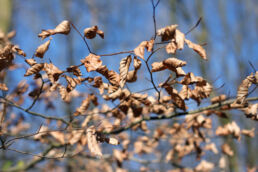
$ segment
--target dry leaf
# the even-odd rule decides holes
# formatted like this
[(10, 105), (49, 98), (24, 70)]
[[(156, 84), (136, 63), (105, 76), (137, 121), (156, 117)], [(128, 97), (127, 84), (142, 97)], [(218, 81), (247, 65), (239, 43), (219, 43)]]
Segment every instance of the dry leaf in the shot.
[(177, 49), (182, 50), (184, 47), (185, 36), (182, 32), (177, 29), (176, 28), (175, 35), (175, 40), (177, 47)]
[(258, 103), (254, 104), (251, 104), (246, 108), (243, 109), (247, 118), (250, 118), (254, 120), (258, 120)]
[(255, 135), (255, 128), (251, 128), (253, 129), (247, 130), (245, 129), (241, 131), (241, 133), (249, 137), (253, 138)]
[(92, 39), (96, 37), (96, 33), (97, 34), (103, 39), (104, 39), (104, 33), (101, 29), (100, 31), (97, 26), (91, 26), (93, 27), (84, 29), (84, 36), (88, 39)]
[(119, 74), (120, 78), (120, 82), (119, 84), (121, 88), (123, 88), (127, 78), (127, 76), (129, 69), (130, 64), (132, 59), (130, 55), (128, 56), (127, 57), (122, 59), (120, 62), (120, 68), (119, 66), (120, 76)]
[(147, 41), (147, 43), (146, 47), (148, 52), (152, 52), (153, 50), (154, 43), (154, 39), (149, 40), (151, 41)]
[(66, 68), (67, 72), (72, 72), (73, 74), (74, 75), (78, 77), (83, 75), (82, 74), (79, 68), (80, 67), (75, 66), (71, 66), (67, 68), (67, 70)]
[(86, 58), (81, 60), (81, 61), (84, 65), (87, 71), (88, 72), (97, 70), (102, 64), (102, 61), (100, 60), (100, 56), (98, 56), (94, 54), (90, 53), (87, 57), (84, 57)]
[(213, 163), (205, 161), (206, 160), (203, 160), (196, 166), (195, 171), (200, 172), (209, 172), (213, 171), (213, 170), (215, 166)]
[(186, 64), (186, 62), (178, 59), (176, 58), (169, 58), (165, 60), (164, 59), (163, 63), (167, 68), (172, 69), (179, 67), (185, 66)]
[(48, 49), (50, 44), (51, 39), (46, 42), (40, 45), (37, 49), (35, 55), (36, 57), (43, 58), (43, 57), (45, 53)]
[(26, 59), (25, 62), (31, 66), (35, 65), (36, 64), (38, 63), (34, 60), (36, 59)]
[(233, 156), (234, 154), (234, 152), (233, 151), (229, 145), (225, 143), (226, 144), (224, 144), (221, 146), (222, 152), (229, 156)]
[(166, 52), (169, 54), (175, 54), (176, 50), (177, 50), (177, 46), (175, 42), (172, 40), (171, 42), (167, 44), (166, 48)]
[(93, 94), (89, 94), (87, 98), (83, 100), (80, 106), (80, 107), (77, 108), (75, 114), (74, 112), (74, 116), (79, 116), (77, 115), (85, 114), (88, 108), (89, 108), (90, 102), (92, 102), (95, 104), (93, 105), (98, 105), (97, 101), (97, 97)]
[(26, 72), (24, 76), (28, 76), (39, 73), (44, 67), (44, 63), (37, 63), (39, 64), (35, 64), (29, 68)]
[(167, 41), (172, 39), (173, 37), (174, 39), (176, 29), (178, 25), (174, 24), (176, 25), (171, 25), (160, 29), (157, 31), (157, 35), (160, 36), (161, 36), (162, 41)]
[(0, 90), (7, 91), (8, 91), (8, 88), (5, 83), (0, 83)]
[(162, 63), (164, 62), (155, 62), (151, 64), (152, 68), (151, 72), (156, 72), (161, 71), (167, 69), (167, 67)]
[(144, 53), (145, 49), (147, 46), (148, 45), (148, 41), (144, 41), (140, 43), (134, 50), (134, 54), (144, 60)]
[(236, 103), (241, 104), (243, 104), (245, 101), (246, 97), (248, 94), (248, 90), (249, 88), (252, 84), (251, 80), (252, 82), (254, 78), (253, 74), (252, 74), (248, 76), (243, 80), (238, 88), (237, 94), (237, 98)]
[(205, 60), (207, 60), (206, 52), (205, 49), (201, 46), (192, 42), (189, 40), (185, 39), (185, 41), (188, 46), (188, 47), (192, 49), (196, 52)]
[(38, 33), (38, 38), (39, 36), (42, 40), (49, 36), (56, 34), (67, 34), (65, 35), (69, 34), (70, 30), (71, 30), (70, 26), (70, 22), (66, 20), (62, 21), (58, 26), (57, 25), (55, 29), (43, 30), (42, 31), (39, 35)]
[(102, 157), (102, 153), (100, 148), (97, 142), (96, 135), (96, 130), (94, 126), (89, 126), (91, 127), (87, 128), (87, 137), (88, 147), (91, 153), (96, 156)]
[(52, 83), (54, 84), (59, 78), (59, 76), (64, 72), (62, 71), (57, 67), (51, 63), (45, 63), (44, 65), (44, 69), (43, 69), (47, 74), (48, 78), (51, 82)]

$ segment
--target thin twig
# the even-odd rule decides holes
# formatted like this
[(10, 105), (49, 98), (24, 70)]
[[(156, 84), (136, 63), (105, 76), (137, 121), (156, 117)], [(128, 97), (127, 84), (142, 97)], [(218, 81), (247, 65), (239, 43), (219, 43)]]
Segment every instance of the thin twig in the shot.
[[(213, 110), (219, 108), (224, 105), (229, 105), (233, 103), (237, 99), (230, 99), (232, 100), (227, 100), (223, 102), (213, 104), (205, 107), (199, 108), (199, 109), (186, 112), (179, 112), (173, 113), (170, 115), (166, 116), (162, 115), (158, 116), (151, 116), (145, 117), (135, 122), (134, 122), (127, 126), (119, 128), (110, 132), (105, 132), (104, 130), (104, 134), (118, 134), (122, 132), (130, 129), (136, 125), (139, 124), (144, 121), (151, 121), (158, 120), (169, 119), (181, 116), (189, 115), (199, 113), (208, 110)], [(254, 97), (250, 98), (247, 98), (246, 101), (257, 101), (258, 99), (258, 97)]]
[(89, 46), (85, 38), (76, 27), (72, 22), (70, 22), (72, 26), (80, 36), (84, 41), (88, 49), (89, 53), (92, 53), (92, 51), (91, 51)]
[(153, 17), (154, 31), (154, 38), (153, 39), (155, 40), (157, 35), (157, 31), (156, 20), (156, 8), (158, 5), (160, 1), (160, 0), (157, 1), (155, 5), (154, 2), (154, 0), (151, 0), (153, 12)]
[(39, 113), (30, 111), (31, 110), (26, 110), (26, 109), (8, 100), (2, 97), (0, 97), (1, 98), (5, 101), (1, 102), (0, 103), (5, 103), (9, 105), (19, 109), (30, 114), (34, 116), (40, 117), (46, 119), (52, 120), (61, 121), (66, 124), (69, 124), (69, 122), (68, 122), (62, 118), (55, 117), (49, 116), (44, 115)]
[(135, 52), (131, 50), (132, 51), (125, 51), (113, 53), (109, 54), (104, 54), (98, 56), (112, 56), (122, 54), (127, 54)]
[(202, 19), (202, 17), (200, 17), (194, 26), (187, 32), (184, 34), (186, 35), (195, 29), (200, 23)]

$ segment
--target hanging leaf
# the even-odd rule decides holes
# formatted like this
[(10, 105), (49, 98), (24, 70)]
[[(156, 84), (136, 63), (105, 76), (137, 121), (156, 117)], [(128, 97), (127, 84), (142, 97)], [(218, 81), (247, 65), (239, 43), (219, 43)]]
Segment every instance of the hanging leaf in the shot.
[(39, 73), (44, 67), (44, 63), (37, 63), (39, 64), (35, 64), (29, 68), (26, 72), (24, 76), (28, 76)]
[(38, 38), (39, 36), (42, 40), (49, 36), (56, 34), (65, 34), (65, 35), (69, 34), (71, 29), (70, 26), (70, 22), (66, 20), (62, 21), (58, 26), (57, 25), (55, 29), (43, 30), (42, 31), (39, 35), (38, 33)]
[(201, 46), (192, 42), (189, 40), (185, 39), (185, 41), (188, 46), (188, 47), (192, 49), (196, 52), (205, 60), (207, 60), (206, 52), (205, 49)]
[(85, 113), (89, 107), (91, 101), (94, 102), (95, 105), (97, 105), (97, 98), (94, 94), (90, 94), (89, 96), (88, 94), (88, 97), (82, 101), (82, 103), (78, 109), (77, 107), (75, 114), (74, 112), (74, 116), (77, 116)]
[(5, 83), (0, 83), (0, 90), (7, 91), (8, 91), (8, 88)]
[(81, 61), (84, 65), (87, 71), (87, 72), (94, 71), (99, 68), (102, 64), (102, 61), (100, 60), (100, 56), (98, 56), (94, 54), (90, 53), (87, 57), (84, 57), (86, 58), (81, 60)]
[(144, 60), (144, 53), (146, 46), (147, 48), (148, 42), (146, 41), (144, 41), (140, 43), (134, 50), (134, 54)]
[(67, 72), (72, 72), (73, 74), (74, 75), (78, 77), (83, 75), (82, 74), (79, 68), (80, 67), (75, 66), (71, 66), (67, 68), (67, 70), (66, 68)]
[(157, 31), (157, 35), (160, 36), (161, 36), (162, 41), (167, 41), (172, 39), (173, 37), (174, 39), (176, 29), (178, 25), (175, 24), (175, 25), (168, 26), (160, 29)]
[(154, 62), (153, 64), (152, 62), (152, 66), (151, 64), (152, 68), (151, 72), (156, 72), (161, 71), (167, 69), (167, 66), (164, 65), (163, 62)]
[(36, 57), (43, 58), (43, 57), (45, 53), (48, 49), (50, 44), (51, 39), (46, 42), (40, 45), (37, 49), (35, 55)]
[(248, 94), (248, 90), (251, 85), (252, 85), (252, 81), (254, 80), (254, 77), (252, 73), (251, 75), (247, 76), (241, 83), (238, 88), (237, 95), (236, 103), (241, 104), (243, 104), (244, 103), (246, 98)]
[(186, 62), (178, 59), (176, 58), (169, 58), (165, 60), (164, 59), (163, 63), (166, 67), (170, 69), (184, 66), (186, 65)]
[(26, 59), (25, 62), (31, 66), (35, 65), (36, 64), (38, 63), (34, 60), (36, 59)]
[(51, 63), (45, 63), (44, 66), (44, 70), (47, 74), (48, 77), (51, 82), (51, 83), (55, 83), (59, 78), (59, 76), (64, 72), (62, 71), (57, 67)]
[(84, 36), (88, 39), (92, 39), (96, 37), (96, 33), (97, 34), (103, 39), (104, 39), (104, 32), (103, 31), (98, 29), (98, 26), (92, 26), (92, 27), (84, 29)]
[(166, 45), (166, 52), (169, 54), (175, 54), (176, 50), (177, 50), (177, 46), (175, 42), (172, 40), (171, 42)]
[(234, 153), (230, 146), (226, 143), (221, 146), (222, 152), (229, 156), (233, 156), (234, 154)]
[(97, 142), (96, 135), (96, 130), (94, 126), (89, 126), (91, 127), (87, 128), (87, 137), (88, 147), (90, 151), (94, 156), (98, 156), (101, 157), (102, 155), (101, 149), (100, 148)]
[(120, 76), (119, 74), (120, 78), (120, 82), (119, 84), (121, 88), (123, 88), (126, 81), (129, 69), (130, 64), (132, 59), (130, 55), (128, 56), (127, 57), (122, 59), (120, 62), (120, 68), (119, 66)]
[(185, 36), (182, 32), (177, 29), (176, 28), (175, 35), (175, 40), (177, 47), (177, 49), (182, 50), (184, 48)]

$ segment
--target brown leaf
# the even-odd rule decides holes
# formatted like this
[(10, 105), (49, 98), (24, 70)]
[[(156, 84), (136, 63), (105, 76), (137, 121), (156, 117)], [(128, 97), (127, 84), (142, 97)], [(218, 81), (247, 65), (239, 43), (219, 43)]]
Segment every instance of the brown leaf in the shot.
[(226, 143), (221, 146), (222, 152), (229, 156), (233, 156), (234, 154), (234, 153), (230, 146)]
[(177, 50), (177, 46), (175, 42), (173, 41), (172, 41), (166, 45), (166, 52), (169, 54), (175, 54), (176, 50)]
[(128, 56), (127, 57), (122, 59), (120, 62), (120, 68), (119, 66), (120, 76), (119, 74), (120, 78), (120, 82), (119, 84), (121, 88), (123, 88), (126, 81), (129, 69), (130, 64), (132, 59), (130, 55)]
[(192, 49), (196, 52), (205, 60), (207, 60), (206, 52), (205, 49), (201, 46), (192, 42), (189, 40), (185, 39), (185, 41), (188, 46), (188, 47)]
[(151, 64), (152, 68), (151, 72), (156, 72), (161, 71), (167, 69), (167, 67), (162, 63), (164, 62), (154, 62), (153, 64), (152, 62), (152, 66)]
[(148, 52), (152, 52), (153, 50), (154, 43), (154, 39), (149, 40), (151, 41), (147, 41), (147, 43), (146, 47)]
[(67, 68), (67, 72), (72, 72), (73, 74), (74, 75), (78, 77), (83, 75), (82, 74), (79, 68), (80, 67), (75, 66), (71, 66)]
[(237, 94), (237, 98), (236, 103), (241, 104), (243, 104), (245, 101), (246, 97), (248, 94), (248, 90), (251, 85), (252, 85), (252, 81), (254, 80), (254, 77), (252, 73), (251, 75), (247, 76), (241, 83), (238, 88)]
[(36, 64), (30, 67), (26, 72), (24, 76), (30, 76), (30, 75), (39, 73), (44, 67), (44, 63), (38, 63), (40, 64)]
[(26, 59), (25, 62), (31, 66), (35, 65), (36, 64), (38, 63), (34, 60), (36, 59)]
[(235, 139), (236, 137), (239, 141), (241, 137), (240, 133), (241, 135), (241, 131), (238, 125), (233, 121), (234, 122), (226, 124), (224, 127), (219, 126), (216, 131), (216, 135), (223, 136), (229, 135), (230, 134), (234, 136)]
[(56, 34), (65, 34), (65, 35), (69, 34), (70, 30), (71, 30), (70, 26), (70, 22), (66, 20), (62, 21), (58, 26), (57, 25), (55, 29), (43, 30), (42, 29), (42, 33), (38, 34), (38, 38), (39, 36), (42, 40), (49, 36)]
[(134, 61), (133, 59), (134, 65), (135, 70), (139, 70), (141, 66), (141, 62), (138, 58), (134, 56)]
[(247, 118), (250, 118), (254, 120), (258, 120), (258, 103), (254, 104), (251, 104), (246, 108), (243, 109), (245, 113)]
[(91, 53), (86, 57), (84, 57), (86, 58), (81, 60), (81, 61), (84, 65), (87, 71), (88, 72), (97, 70), (102, 64), (102, 61), (100, 60), (100, 56), (98, 56), (94, 54), (91, 54)]
[(148, 45), (148, 41), (144, 41), (140, 43), (134, 50), (134, 54), (144, 60), (144, 53), (145, 49), (147, 46)]
[(173, 89), (170, 85), (166, 84), (163, 86), (169, 95), (170, 95), (173, 102), (177, 107), (185, 111), (188, 107), (186, 106), (184, 101), (179, 95), (178, 93), (177, 95), (177, 91)]
[(101, 29), (100, 31), (97, 26), (93, 26), (89, 28), (85, 28), (84, 31), (84, 36), (88, 39), (92, 39), (96, 37), (96, 33), (97, 34), (103, 39), (104, 39), (104, 33)]
[(177, 49), (182, 50), (184, 47), (185, 36), (182, 32), (177, 29), (176, 28), (175, 35), (175, 40), (177, 47)]
[(218, 151), (216, 146), (215, 143), (211, 143), (206, 145), (205, 145), (204, 149), (206, 150), (210, 150), (211, 151), (215, 154), (218, 154)]
[(164, 59), (163, 63), (167, 68), (172, 69), (179, 67), (185, 66), (186, 64), (186, 62), (178, 59), (176, 58), (169, 58), (165, 60)]
[(102, 157), (102, 153), (100, 148), (97, 142), (96, 135), (96, 130), (94, 126), (89, 126), (91, 127), (87, 128), (87, 137), (88, 147), (91, 153), (96, 156)]
[(253, 138), (255, 135), (255, 128), (251, 128), (253, 129), (247, 130), (245, 129), (241, 131), (241, 133), (249, 137)]
[(203, 160), (196, 166), (194, 171), (199, 172), (210, 172), (214, 170), (215, 165), (213, 163), (205, 161), (206, 160)]
[(174, 24), (176, 25), (173, 25), (167, 26), (158, 30), (157, 33), (158, 36), (161, 36), (162, 41), (167, 41), (172, 39), (173, 37), (174, 39), (176, 29), (178, 25)]
[(36, 57), (43, 58), (43, 57), (45, 53), (48, 49), (50, 44), (51, 39), (46, 42), (40, 45), (37, 49), (35, 55)]
[(15, 46), (14, 45), (12, 49), (13, 51), (14, 52), (24, 57), (26, 57), (26, 53), (22, 50), (16, 45)]
[(74, 116), (79, 116), (77, 115), (85, 114), (85, 113), (89, 107), (91, 101), (92, 102), (96, 105), (97, 105), (97, 97), (93, 94), (89, 94), (87, 98), (83, 100), (80, 106), (80, 107), (77, 108), (75, 114), (74, 112)]
[(185, 99), (188, 100), (189, 99), (191, 94), (191, 90), (187, 85), (183, 85), (181, 90), (179, 94), (182, 99), (185, 100)]
[(0, 90), (7, 91), (8, 91), (8, 88), (5, 83), (0, 83)]
[(51, 83), (55, 83), (59, 78), (59, 76), (64, 72), (62, 71), (57, 67), (51, 63), (45, 63), (44, 66), (44, 70), (47, 74), (48, 77), (51, 82)]

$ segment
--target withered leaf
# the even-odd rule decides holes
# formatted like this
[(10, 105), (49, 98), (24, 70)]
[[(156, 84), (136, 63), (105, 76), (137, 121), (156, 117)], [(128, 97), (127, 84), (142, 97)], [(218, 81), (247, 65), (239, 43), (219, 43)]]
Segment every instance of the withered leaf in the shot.
[(230, 146), (226, 143), (221, 146), (222, 152), (226, 154), (226, 155), (233, 156), (234, 154), (234, 153)]
[(81, 60), (81, 61), (84, 65), (87, 71), (87, 72), (94, 71), (99, 68), (102, 64), (102, 61), (100, 60), (100, 56), (98, 56), (94, 54), (90, 53), (87, 57), (84, 57), (86, 58)]
[(255, 135), (255, 128), (251, 128), (253, 129), (247, 130), (245, 129), (241, 131), (241, 133), (249, 137), (253, 138)]
[(174, 24), (176, 25), (173, 25), (167, 26), (158, 30), (157, 33), (158, 36), (161, 36), (162, 41), (167, 41), (172, 39), (173, 37), (174, 39), (175, 31), (178, 25)]
[(130, 55), (128, 56), (125, 58), (124, 58), (120, 61), (120, 65), (119, 69), (120, 73), (120, 82), (119, 84), (121, 88), (123, 88), (126, 81), (129, 69), (130, 64), (132, 59)]
[(162, 63), (164, 62), (155, 62), (151, 64), (152, 68), (151, 72), (156, 72), (161, 71), (167, 69), (167, 67)]
[(169, 58), (165, 60), (164, 59), (163, 63), (166, 67), (170, 69), (184, 66), (186, 65), (186, 62), (178, 59), (176, 58)]
[(44, 70), (47, 74), (48, 77), (51, 82), (51, 83), (55, 83), (59, 78), (59, 76), (64, 72), (62, 71), (57, 67), (51, 63), (45, 63), (44, 66)]
[(51, 39), (46, 42), (40, 45), (37, 49), (35, 55), (36, 57), (43, 58), (43, 57), (45, 53), (48, 49), (51, 41)]
[(93, 102), (94, 105), (97, 105), (98, 104), (97, 99), (97, 97), (93, 94), (89, 94), (87, 98), (83, 100), (80, 106), (80, 107), (77, 108), (75, 113), (73, 114), (76, 116), (83, 114), (86, 112), (90, 104), (90, 102)]
[(70, 26), (70, 22), (66, 20), (62, 21), (58, 26), (57, 25), (55, 29), (43, 30), (42, 31), (39, 35), (38, 33), (38, 38), (39, 36), (42, 40), (49, 36), (56, 34), (65, 34), (65, 35), (69, 34), (71, 29)]
[(225, 98), (227, 98), (225, 94), (223, 94), (212, 98), (211, 101), (212, 104), (218, 103), (223, 101), (227, 99)]
[(97, 34), (103, 39), (104, 39), (104, 32), (103, 31), (98, 29), (98, 26), (93, 26), (89, 28), (85, 28), (84, 31), (84, 36), (88, 39), (92, 39), (96, 37), (96, 33)]
[(209, 172), (213, 170), (215, 166), (213, 163), (205, 161), (206, 160), (202, 160), (196, 167), (194, 171), (201, 172)]
[(252, 73), (251, 75), (247, 76), (241, 83), (238, 88), (237, 95), (236, 103), (241, 104), (243, 104), (245, 101), (246, 97), (248, 94), (248, 90), (251, 85), (252, 85), (252, 82), (250, 82), (254, 80), (254, 77)]
[(8, 91), (8, 88), (5, 83), (0, 83), (0, 90), (7, 91)]
[(205, 49), (201, 46), (192, 42), (189, 40), (185, 39), (185, 41), (188, 46), (188, 47), (192, 49), (196, 52), (205, 60), (207, 60), (207, 57)]
[(140, 43), (134, 50), (134, 54), (144, 60), (144, 53), (145, 49), (147, 46), (148, 45), (148, 41), (144, 41)]
[(87, 128), (87, 137), (88, 147), (90, 151), (93, 155), (101, 157), (102, 155), (101, 149), (100, 148), (97, 142), (96, 135), (96, 130), (94, 126), (89, 126), (91, 127)]
[(177, 49), (182, 50), (184, 47), (185, 36), (182, 32), (177, 29), (176, 28), (175, 35), (175, 40), (177, 47)]
[(29, 68), (26, 72), (24, 76), (28, 76), (39, 73), (44, 67), (44, 63), (37, 63), (39, 64), (35, 64)]
[(67, 68), (67, 72), (72, 72), (73, 74), (74, 75), (78, 77), (83, 75), (82, 74), (79, 68), (80, 67), (75, 66), (71, 66)]
[(166, 48), (166, 52), (169, 54), (175, 54), (176, 50), (177, 50), (177, 46), (175, 42), (173, 41), (171, 41), (171, 42), (167, 44)]
[(254, 120), (258, 120), (258, 103), (254, 104), (251, 104), (246, 108), (243, 109), (247, 118), (250, 118)]
[(34, 60), (36, 59), (26, 59), (25, 62), (31, 66), (35, 65), (36, 64), (38, 63)]

